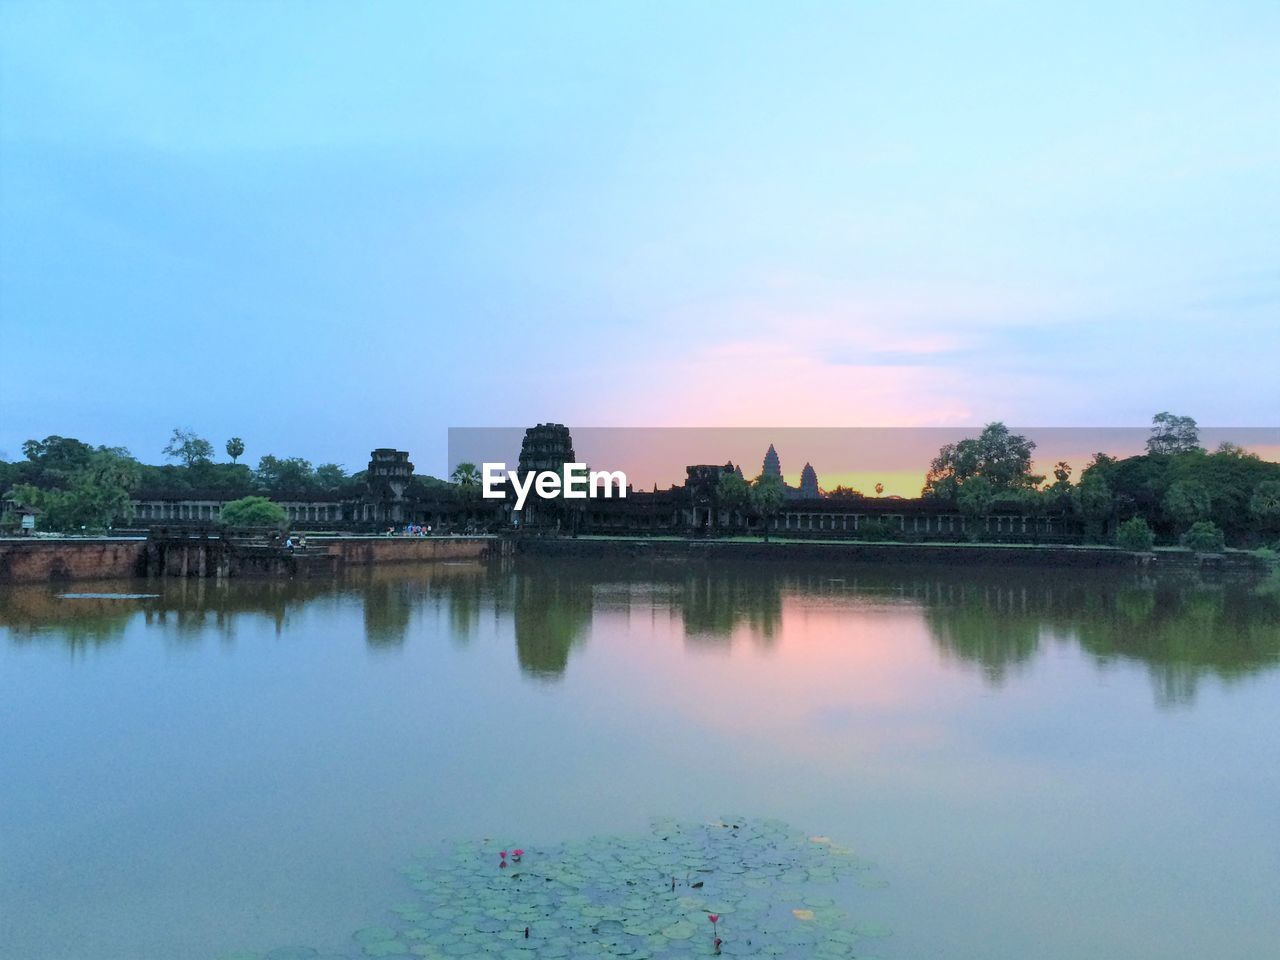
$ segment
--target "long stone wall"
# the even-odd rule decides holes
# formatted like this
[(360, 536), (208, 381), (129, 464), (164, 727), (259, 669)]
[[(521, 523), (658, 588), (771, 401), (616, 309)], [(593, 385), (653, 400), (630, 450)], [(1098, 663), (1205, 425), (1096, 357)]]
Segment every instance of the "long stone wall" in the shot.
[(103, 578), (123, 578), (146, 575), (146, 541), (141, 539), (103, 538), (82, 540), (0, 540), (0, 583), (24, 583)]
[(490, 537), (442, 537), (428, 538), (360, 537), (310, 538), (306, 551), (286, 552), (279, 548), (243, 547), (214, 537), (151, 541), (125, 538), (48, 540), (0, 539), (0, 583), (34, 583), (64, 580), (111, 579), (151, 575), (181, 577), (326, 575), (349, 565), (476, 560), (499, 555), (510, 549), (510, 542)]
[(459, 537), (409, 538), (389, 537), (310, 537), (308, 549), (282, 563), (276, 550), (266, 559), (260, 550), (229, 550), (231, 556), (219, 563), (199, 556), (200, 549), (228, 550), (219, 540), (191, 541), (183, 564), (176, 554), (148, 567), (148, 541), (140, 539), (32, 540), (0, 540), (0, 584), (33, 583), (63, 580), (127, 578), (149, 574), (176, 576), (281, 576), (330, 574), (351, 566), (417, 562), (475, 561), (517, 553), (534, 557), (671, 561), (800, 560), (829, 562), (914, 563), (961, 565), (1097, 568), (1131, 567), (1141, 564), (1163, 567), (1209, 565), (1223, 569), (1255, 569), (1262, 563), (1252, 555), (1235, 553), (1219, 557), (1201, 557), (1183, 552), (1158, 552), (1153, 555), (1136, 555), (1113, 549), (1054, 546), (1025, 547), (970, 545), (876, 544), (853, 542), (770, 542), (620, 538), (607, 539)]
[(581, 539), (532, 537), (516, 541), (516, 553), (536, 557), (673, 561), (801, 560), (840, 563), (917, 564), (1087, 568), (1184, 567), (1207, 565), (1219, 569), (1250, 570), (1260, 568), (1263, 563), (1251, 555), (1235, 553), (1207, 558), (1183, 551), (1134, 554), (1112, 548), (1054, 545), (1022, 546), (839, 542), (765, 542), (761, 541), (622, 538)]
[(340, 565), (465, 560), (476, 560), (498, 555), (510, 542), (494, 537), (373, 537), (308, 537), (309, 549), (323, 548), (329, 555), (337, 558)]

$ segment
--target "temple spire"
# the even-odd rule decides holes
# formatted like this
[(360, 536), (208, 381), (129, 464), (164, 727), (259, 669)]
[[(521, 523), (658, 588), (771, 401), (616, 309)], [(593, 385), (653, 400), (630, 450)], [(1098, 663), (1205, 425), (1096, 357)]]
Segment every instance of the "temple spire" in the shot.
[(769, 446), (763, 461), (762, 472), (763, 476), (771, 476), (777, 478), (780, 482), (782, 479), (782, 473), (780, 463), (780, 459), (772, 442)]
[(799, 493), (802, 498), (811, 499), (818, 499), (821, 495), (816, 472), (810, 463), (806, 462), (801, 474)]

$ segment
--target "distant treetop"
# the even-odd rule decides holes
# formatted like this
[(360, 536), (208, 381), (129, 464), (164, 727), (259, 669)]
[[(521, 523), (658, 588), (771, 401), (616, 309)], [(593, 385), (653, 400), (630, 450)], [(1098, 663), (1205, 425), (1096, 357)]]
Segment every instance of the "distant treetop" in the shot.
[(1160, 412), (1152, 418), (1151, 436), (1147, 440), (1147, 453), (1173, 455), (1204, 451), (1199, 445), (1198, 428), (1195, 419), (1185, 416), (1177, 416), (1168, 412)]

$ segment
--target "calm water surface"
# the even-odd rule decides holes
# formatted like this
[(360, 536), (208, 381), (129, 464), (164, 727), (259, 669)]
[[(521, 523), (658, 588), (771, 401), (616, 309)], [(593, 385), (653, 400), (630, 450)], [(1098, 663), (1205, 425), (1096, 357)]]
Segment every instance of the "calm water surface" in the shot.
[(812, 566), (636, 568), (549, 564), (383, 568), (336, 584), (176, 582), (75, 584), (74, 592), (160, 593), (159, 598), (61, 599), (57, 588), (0, 588), (0, 956), (7, 958), (208, 958), (295, 943), (352, 954), (351, 931), (384, 920), (406, 889), (397, 868), (433, 840), (503, 837), (526, 845), (641, 830), (655, 814), (703, 822), (729, 811), (784, 819), (809, 833), (828, 835), (876, 862), (887, 889), (840, 891), (850, 909), (896, 931), (867, 951), (889, 958), (1257, 958), (1277, 956), (1280, 921), (1280, 584), (1159, 580), (1071, 573)]

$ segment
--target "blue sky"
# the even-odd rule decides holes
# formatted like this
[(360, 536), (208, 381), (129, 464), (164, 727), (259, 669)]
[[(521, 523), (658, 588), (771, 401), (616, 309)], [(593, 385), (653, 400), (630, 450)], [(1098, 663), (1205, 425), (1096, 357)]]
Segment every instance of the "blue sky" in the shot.
[(125, 446), (153, 461), (173, 425), (190, 425), (216, 442), (242, 435), (252, 463), (265, 452), (361, 466), (372, 446), (406, 447), (427, 470), (442, 470), (447, 427), (560, 421), (575, 425), (967, 425), (994, 419), (1041, 425), (1135, 425), (1166, 408), (1221, 426), (1280, 423), (1280, 132), (1280, 3), (935, 4), (58, 4), (0, 3), (0, 450), (16, 458), (23, 438), (56, 433)]

